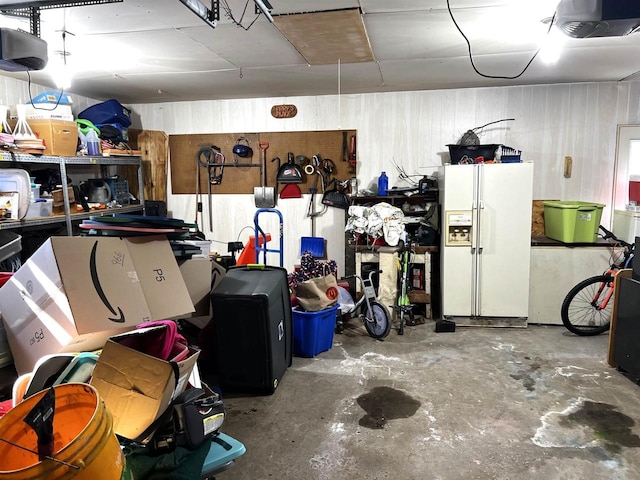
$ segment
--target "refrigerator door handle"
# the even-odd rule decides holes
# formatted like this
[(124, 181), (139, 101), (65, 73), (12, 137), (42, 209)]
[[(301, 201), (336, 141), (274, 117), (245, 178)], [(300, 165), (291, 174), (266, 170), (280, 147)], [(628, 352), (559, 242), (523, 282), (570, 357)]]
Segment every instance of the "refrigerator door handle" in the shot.
[(482, 254), (483, 248), (483, 224), (482, 220), (483, 216), (483, 211), (485, 207), (483, 198), (484, 178), (484, 165), (479, 163), (478, 168), (478, 173), (477, 194), (479, 207), (478, 208), (476, 228), (477, 236), (477, 244), (478, 254)]
[[(477, 241), (476, 237), (475, 228), (472, 228), (470, 237), (471, 241), (471, 254), (475, 256), (477, 245)], [(478, 208), (474, 200), (472, 207), (472, 225), (477, 225), (477, 222)]]
[(474, 165), (474, 174), (472, 218), (472, 246), (471, 250), (472, 256), (472, 276), (471, 299), (471, 306), (470, 310), (471, 316), (478, 316), (479, 312), (478, 307), (478, 287), (477, 283), (478, 279), (479, 258), (478, 251), (479, 236), (480, 204), (481, 195), (480, 191), (481, 185), (481, 170), (480, 165)]
[(479, 206), (477, 216), (477, 227), (476, 229), (478, 233), (478, 244), (477, 246), (478, 254), (482, 254), (483, 249), (482, 224), (482, 217), (483, 211), (485, 207), (483, 202), (481, 199)]
[(472, 218), (471, 241), (471, 254), (475, 256), (478, 242), (477, 240), (478, 212), (478, 207), (479, 189), (478, 191), (479, 185), (478, 170), (477, 166), (474, 167), (473, 184), (473, 190), (472, 213)]
[(482, 316), (481, 298), (482, 286), (482, 265), (483, 257), (479, 254), (481, 254), (481, 248), (479, 248), (479, 252), (476, 256), (475, 270), (476, 270), (475, 276), (476, 282), (474, 292), (474, 305), (473, 309), (476, 316)]
[(485, 171), (484, 164), (480, 164), (478, 167), (478, 202), (479, 206), (478, 210), (476, 227), (477, 237), (477, 247), (478, 253), (476, 256), (476, 282), (474, 296), (474, 310), (476, 316), (482, 316), (482, 303), (481, 299), (482, 291), (482, 263), (483, 259), (482, 255), (483, 249), (483, 240), (484, 234), (483, 215), (485, 206), (484, 199), (484, 175)]

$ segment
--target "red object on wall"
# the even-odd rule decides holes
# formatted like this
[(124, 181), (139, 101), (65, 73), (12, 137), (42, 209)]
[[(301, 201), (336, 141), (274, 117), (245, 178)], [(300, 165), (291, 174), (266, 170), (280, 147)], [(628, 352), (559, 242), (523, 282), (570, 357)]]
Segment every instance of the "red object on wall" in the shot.
[(638, 204), (640, 204), (640, 178), (635, 176), (631, 176), (629, 183), (629, 201), (634, 201)]

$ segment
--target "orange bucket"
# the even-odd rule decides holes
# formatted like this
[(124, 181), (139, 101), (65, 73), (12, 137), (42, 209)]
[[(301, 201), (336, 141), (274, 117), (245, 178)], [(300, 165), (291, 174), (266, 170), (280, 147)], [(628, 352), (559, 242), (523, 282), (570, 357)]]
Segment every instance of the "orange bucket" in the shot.
[(17, 405), (0, 419), (0, 479), (25, 480), (37, 479), (58, 480), (118, 480), (127, 476), (125, 469), (125, 458), (113, 429), (113, 418), (95, 388), (88, 384), (76, 383), (69, 383), (53, 387), (55, 394), (55, 404), (53, 425), (54, 443), (52, 459), (39, 460), (37, 452), (37, 436), (34, 430), (23, 420), (47, 391), (43, 391), (33, 395)]

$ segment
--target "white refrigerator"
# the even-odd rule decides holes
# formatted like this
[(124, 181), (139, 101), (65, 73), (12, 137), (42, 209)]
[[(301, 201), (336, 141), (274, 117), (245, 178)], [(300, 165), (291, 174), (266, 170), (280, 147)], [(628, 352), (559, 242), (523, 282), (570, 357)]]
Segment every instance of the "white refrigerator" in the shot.
[(613, 233), (620, 238), (630, 243), (634, 243), (637, 236), (640, 236), (640, 212), (623, 210), (615, 210), (614, 215), (612, 229)]
[(442, 316), (461, 325), (512, 326), (526, 326), (528, 314), (532, 204), (533, 163), (495, 163), (497, 164), (447, 165), (439, 169), (438, 176), (442, 214), (441, 270)]

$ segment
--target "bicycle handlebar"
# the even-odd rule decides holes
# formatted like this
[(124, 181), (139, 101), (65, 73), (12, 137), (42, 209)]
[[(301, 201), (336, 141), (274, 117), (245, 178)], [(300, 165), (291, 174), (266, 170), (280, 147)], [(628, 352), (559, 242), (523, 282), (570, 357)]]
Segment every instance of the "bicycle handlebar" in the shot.
[(633, 249), (634, 245), (631, 244), (619, 238), (612, 232), (608, 230), (603, 226), (599, 224), (599, 229), (603, 231), (604, 233), (605, 234), (601, 237), (606, 240), (611, 239), (619, 243), (623, 246), (629, 249)]
[[(368, 272), (368, 277), (369, 281), (372, 281), (372, 276), (375, 274), (379, 274), (383, 273), (383, 270), (379, 269), (377, 270), (372, 270)], [(352, 279), (354, 278), (359, 279), (362, 281), (360, 276), (356, 274), (352, 274), (354, 275), (349, 275), (341, 278), (341, 280), (347, 280)]]

